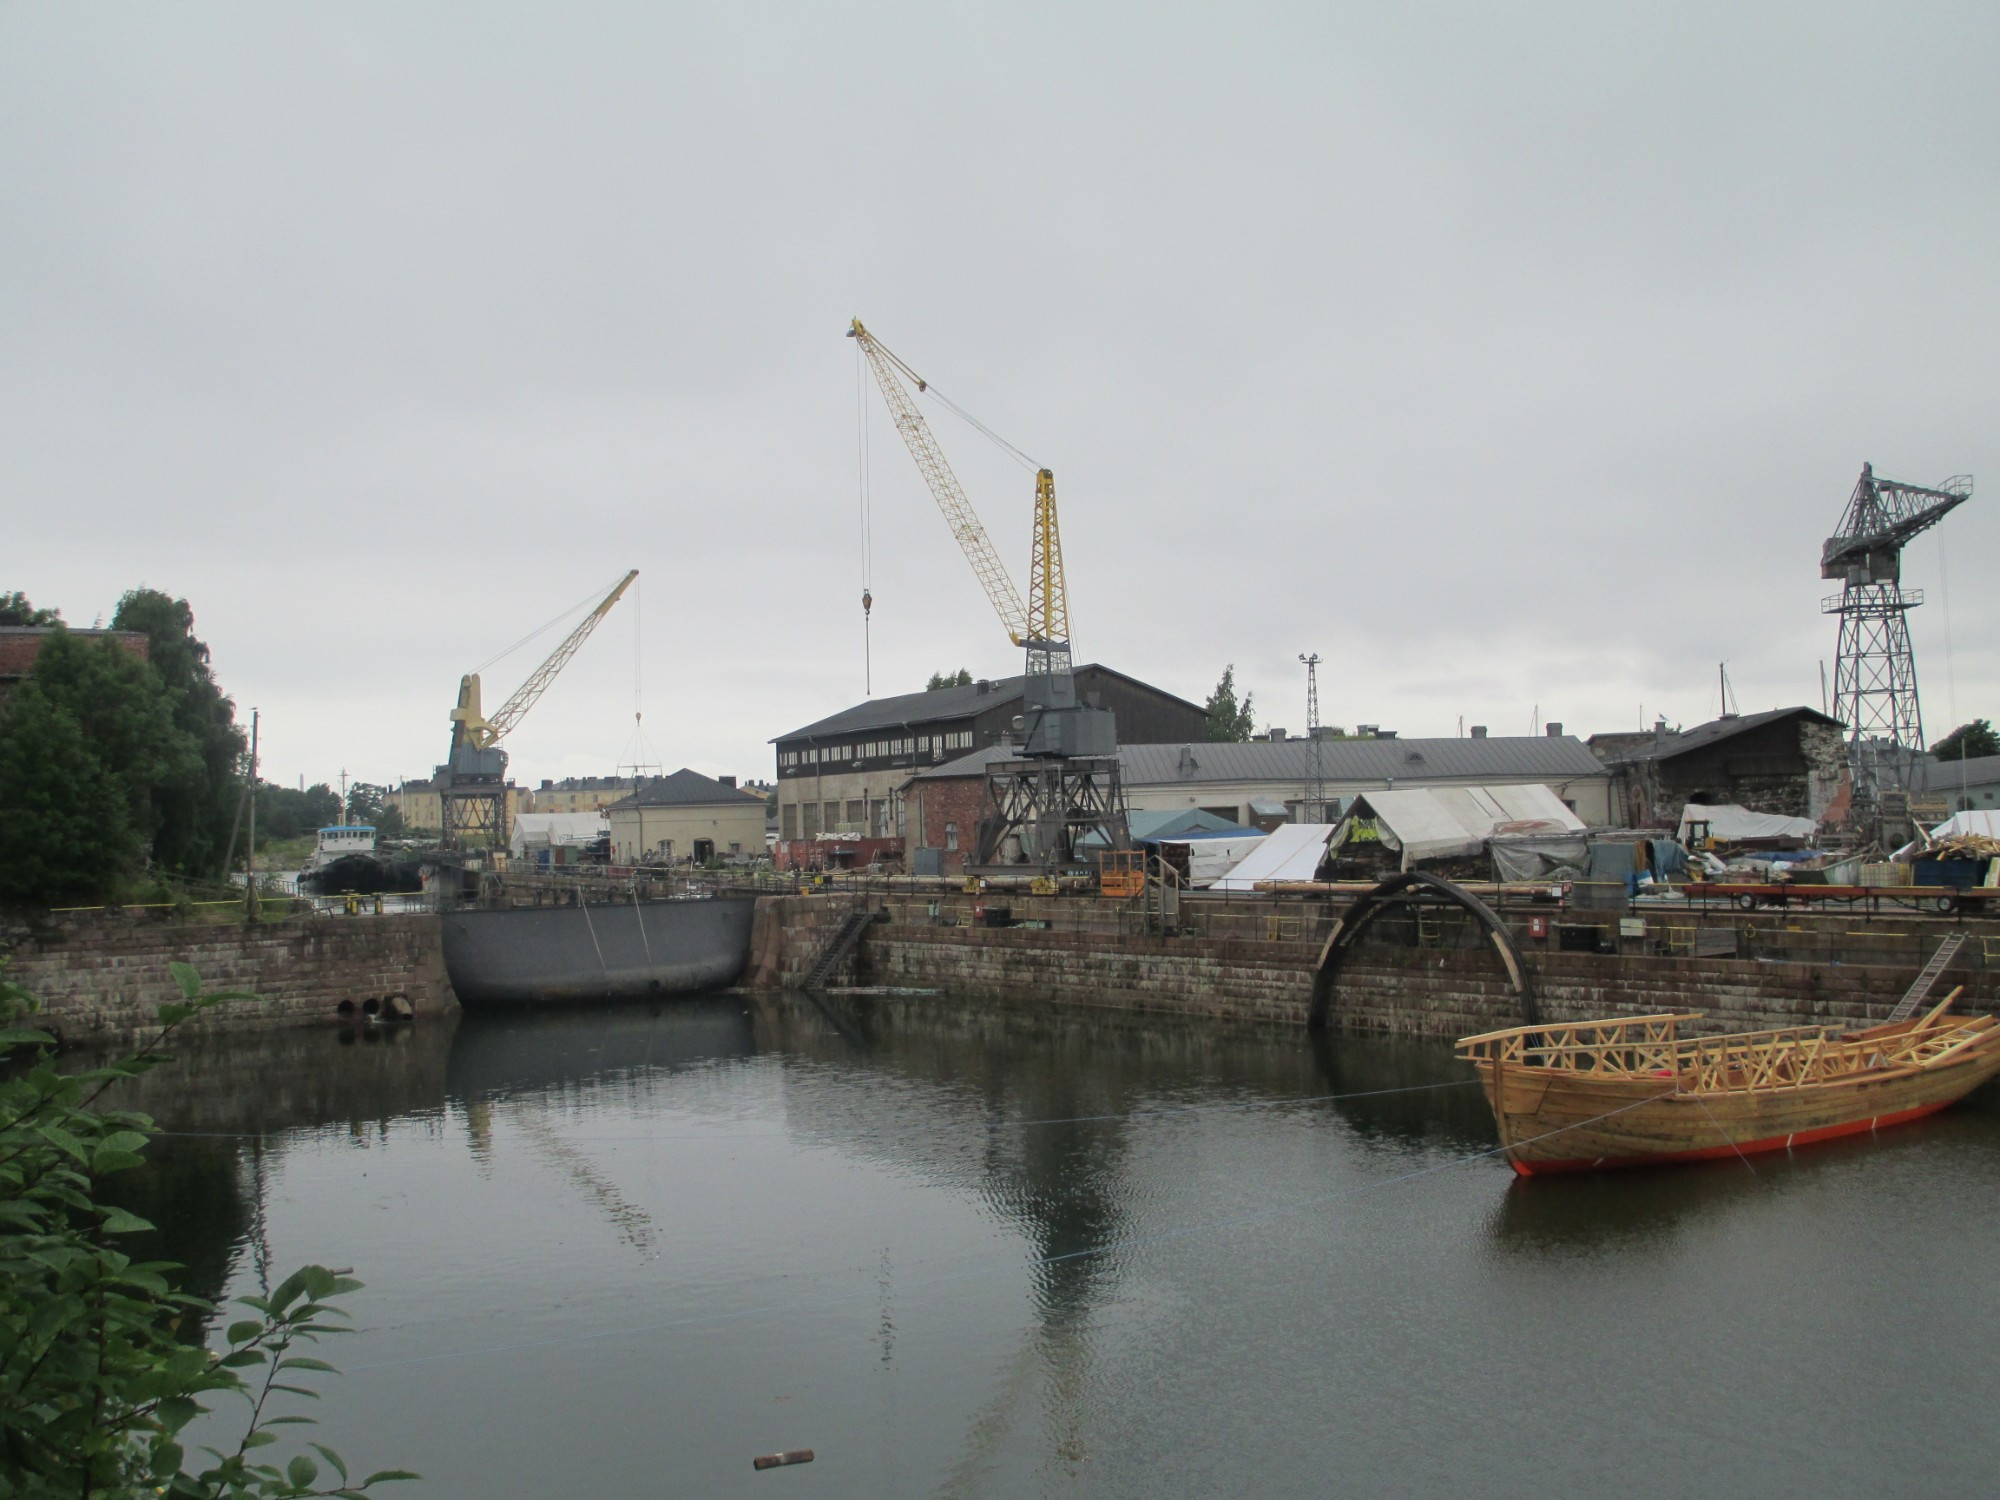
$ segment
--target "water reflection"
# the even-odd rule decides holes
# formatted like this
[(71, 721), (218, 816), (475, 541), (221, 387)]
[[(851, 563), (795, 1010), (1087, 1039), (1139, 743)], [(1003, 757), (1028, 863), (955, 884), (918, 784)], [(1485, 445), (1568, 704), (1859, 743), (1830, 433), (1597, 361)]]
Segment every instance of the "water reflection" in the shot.
[[(1632, 1454), (1632, 1494), (1747, 1485), (1772, 1493), (1866, 1493), (1905, 1471), (1897, 1443), (1990, 1374), (1990, 1315), (1943, 1316), (1938, 1300), (2000, 1226), (2000, 1116), (1993, 1099), (1911, 1130), (1756, 1164), (1517, 1182), (1495, 1158), (1491, 1116), (1446, 1047), (908, 997), (718, 997), (687, 1003), (420, 1023), (393, 1033), (278, 1032), (202, 1040), (129, 1100), (177, 1130), (135, 1191), (164, 1244), (213, 1293), (253, 1286), (261, 1262), (336, 1255), (367, 1279), (364, 1332), (340, 1354), (356, 1375), (328, 1404), (329, 1441), (432, 1473), (434, 1494), (554, 1495), (587, 1471), (597, 1494), (728, 1493), (745, 1486), (751, 1452), (815, 1445), (815, 1490), (838, 1495), (1318, 1491), (1520, 1493), (1525, 1469), (1493, 1465), (1497, 1444), (1533, 1450), (1536, 1489), (1594, 1491), (1605, 1478), (1574, 1440), (1581, 1391), (1605, 1450)], [(1885, 1383), (1840, 1328), (1792, 1310), (1856, 1300), (1877, 1282), (1896, 1294), (1874, 1313), (1922, 1320), (1929, 1364)], [(1667, 1307), (1693, 1290), (1728, 1336), (1692, 1380), (1673, 1375), (1682, 1332)], [(1930, 1464), (1961, 1489), (1999, 1476), (1970, 1441)], [(1822, 1463), (1804, 1441), (1834, 1422), (1874, 1446)], [(1660, 1432), (1702, 1431), (1699, 1450), (1668, 1454)], [(1745, 1459), (1771, 1433), (1789, 1468)], [(1787, 1370), (1829, 1374), (1809, 1404)]]

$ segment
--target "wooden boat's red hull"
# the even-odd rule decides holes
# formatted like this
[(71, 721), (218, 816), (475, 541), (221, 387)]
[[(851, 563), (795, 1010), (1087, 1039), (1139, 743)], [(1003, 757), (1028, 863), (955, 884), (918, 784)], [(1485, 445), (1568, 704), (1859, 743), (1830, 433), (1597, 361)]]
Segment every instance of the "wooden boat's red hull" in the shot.
[(1607, 1169), (1676, 1164), (1763, 1154), (1870, 1132), (1917, 1120), (1949, 1108), (1956, 1100), (1946, 1099), (1884, 1115), (1815, 1127), (1752, 1141), (1630, 1156), (1535, 1160), (1510, 1155), (1510, 1162), (1517, 1174), (1525, 1177)]

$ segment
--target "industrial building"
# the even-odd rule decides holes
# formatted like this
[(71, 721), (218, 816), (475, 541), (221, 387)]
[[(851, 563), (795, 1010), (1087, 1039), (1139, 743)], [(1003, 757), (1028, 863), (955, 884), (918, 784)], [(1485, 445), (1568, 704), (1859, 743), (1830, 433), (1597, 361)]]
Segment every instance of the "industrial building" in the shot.
[(765, 799), (738, 787), (733, 777), (712, 778), (684, 767), (668, 776), (645, 779), (634, 792), (606, 808), (613, 862), (624, 866), (650, 861), (671, 863), (704, 862), (711, 858), (745, 858), (764, 854)]
[(1838, 794), (1848, 759), (1839, 721), (1805, 706), (1747, 714), (1730, 714), (1686, 730), (1668, 730), (1662, 720), (1650, 731), (1592, 735), (1588, 745), (1614, 777), (1614, 802), (1618, 821), (1635, 828), (1676, 827), (1684, 804), (1735, 805), (1757, 812), (1820, 820)]
[[(1562, 805), (1591, 827), (1613, 822), (1612, 773), (1575, 737), (1552, 733), (1542, 736), (1423, 739), (1263, 739), (1243, 743), (1181, 742), (1121, 745), (1117, 753), (1128, 807), (1134, 811), (1170, 811), (1195, 807), (1229, 823), (1254, 826), (1337, 819), (1355, 797), (1371, 792), (1425, 787), (1546, 785)], [(979, 819), (988, 762), (1007, 753), (997, 745), (918, 772), (909, 782), (908, 840), (912, 848), (940, 850), (938, 865), (946, 875), (961, 872)], [(1323, 800), (1326, 811), (1319, 819), (1307, 817)]]
[(1953, 812), (1991, 810), (2000, 806), (2000, 755), (1954, 760), (1939, 760), (1924, 756), (1918, 765), (1913, 793), (1921, 793), (1933, 802), (1942, 801)]
[[(917, 772), (1008, 744), (1015, 718), (1024, 710), (1024, 675), (870, 700), (776, 738), (778, 840), (807, 840), (838, 833), (873, 839), (906, 836), (902, 791)], [(1198, 739), (1206, 729), (1204, 708), (1096, 663), (1074, 669), (1079, 700), (1114, 712), (1120, 738), (1131, 742)]]

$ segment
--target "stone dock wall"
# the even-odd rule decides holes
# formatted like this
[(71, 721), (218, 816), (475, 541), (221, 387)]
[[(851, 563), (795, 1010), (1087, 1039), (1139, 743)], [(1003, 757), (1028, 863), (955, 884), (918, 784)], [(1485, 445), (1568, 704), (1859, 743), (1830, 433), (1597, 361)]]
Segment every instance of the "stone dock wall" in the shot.
[[(876, 915), (842, 977), (845, 983), (944, 991), (952, 994), (1303, 1026), (1333, 912), (1324, 900), (1187, 901), (1172, 934), (1161, 934), (1116, 904), (1089, 897), (1002, 897), (1015, 926), (976, 925), (977, 899), (960, 893), (845, 893), (760, 899), (743, 986), (768, 989), (796, 983), (858, 898)], [(1696, 1008), (1729, 1029), (1795, 1024), (1865, 1025), (1887, 1011), (1946, 932), (1963, 930), (1970, 938), (1940, 989), (1964, 983), (1966, 1009), (2000, 1011), (2000, 923), (1898, 914), (1719, 913), (1651, 915), (1642, 934), (1621, 930), (1618, 919), (1559, 912), (1507, 915), (1547, 1021)], [(263, 998), (230, 1005), (190, 1023), (195, 1032), (241, 1026), (358, 1023), (400, 1001), (419, 1018), (457, 1011), (443, 967), (436, 915), (301, 915), (258, 925), (188, 923), (166, 914), (90, 913), (0, 934), (13, 947), (7, 973), (40, 997), (46, 1023), (68, 1042), (122, 1044), (148, 1032), (158, 1004), (178, 998), (168, 963), (192, 963), (211, 990), (248, 989)], [(1519, 1023), (1524, 1017), (1492, 949), (1479, 934), (1383, 917), (1345, 965), (1333, 998), (1331, 1024), (1346, 1029), (1442, 1038)], [(1580, 936), (1602, 951), (1572, 951)]]
[(221, 1006), (187, 1023), (190, 1034), (232, 1027), (293, 1025), (309, 1022), (357, 1024), (405, 1002), (417, 1018), (458, 1010), (442, 965), (439, 919), (431, 913), (292, 916), (263, 924), (175, 922), (170, 913), (86, 913), (6, 933), (11, 949), (5, 973), (36, 996), (42, 1006), (40, 1022), (68, 1044), (123, 1045), (152, 1031), (158, 1006), (181, 998), (168, 964), (178, 961), (194, 966), (209, 991), (243, 990), (261, 998)]
[[(933, 989), (987, 1000), (1029, 995), (1048, 1002), (1297, 1025), (1306, 1024), (1316, 966), (1333, 918), (1324, 902), (1186, 903), (1176, 935), (1151, 934), (1109, 904), (1082, 898), (1007, 898), (1015, 926), (974, 926), (972, 898), (871, 897), (879, 920), (867, 930), (843, 983)], [(1650, 919), (1645, 936), (1622, 936), (1616, 917), (1593, 923), (1551, 914), (1538, 934), (1526, 918), (1508, 920), (1533, 981), (1543, 1021), (1700, 1009), (1723, 1029), (1815, 1024), (1855, 1026), (1874, 1023), (1895, 1003), (1945, 932), (1964, 929), (1970, 938), (1935, 995), (1965, 984), (1964, 1009), (2000, 1012), (2000, 925), (1921, 917), (1719, 912)], [(1329, 1021), (1341, 1029), (1451, 1038), (1524, 1020), (1495, 952), (1484, 941), (1396, 926), (1385, 919), (1342, 969)], [(853, 900), (839, 895), (771, 899), (760, 917), (749, 982), (766, 985), (796, 983)], [(1603, 951), (1564, 951), (1565, 931), (1592, 926)], [(1695, 955), (1729, 942), (1736, 953)]]

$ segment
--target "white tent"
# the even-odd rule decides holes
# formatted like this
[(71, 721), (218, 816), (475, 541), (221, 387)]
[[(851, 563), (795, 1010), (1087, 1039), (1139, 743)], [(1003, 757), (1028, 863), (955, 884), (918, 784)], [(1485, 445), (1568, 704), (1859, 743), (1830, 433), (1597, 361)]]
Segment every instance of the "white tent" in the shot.
[(515, 816), (510, 849), (518, 859), (528, 846), (561, 845), (574, 846), (588, 844), (608, 831), (608, 821), (600, 811), (557, 813), (522, 813)]
[(1545, 784), (1425, 788), (1363, 793), (1342, 828), (1348, 830), (1354, 818), (1372, 817), (1383, 845), (1401, 853), (1401, 868), (1407, 870), (1423, 860), (1478, 856), (1496, 834), (1556, 835), (1583, 832), (1586, 826)]
[(1711, 805), (1689, 803), (1684, 806), (1679, 831), (1680, 842), (1687, 843), (1693, 835), (1693, 824), (1703, 822), (1708, 823), (1708, 837), (1725, 841), (1795, 838), (1810, 841), (1815, 837), (1817, 826), (1814, 819), (1757, 813), (1735, 804)]
[(1266, 834), (1246, 833), (1163, 840), (1186, 850), (1191, 888), (1206, 889), (1227, 874), (1265, 840)]
[(1968, 834), (2000, 839), (2000, 810), (1959, 811), (1946, 821), (1935, 826), (1929, 831), (1934, 839)]
[(1258, 883), (1270, 881), (1310, 881), (1316, 876), (1335, 828), (1332, 824), (1287, 824), (1276, 828), (1213, 885), (1216, 890), (1253, 890)]

